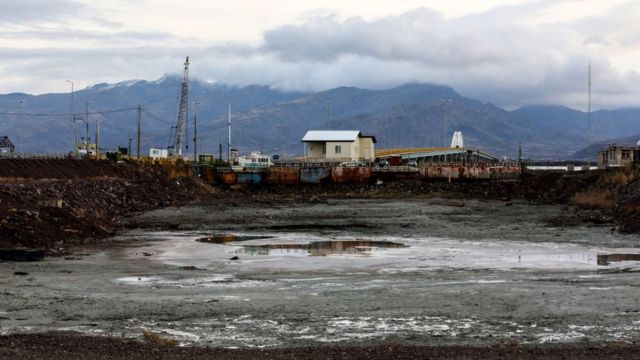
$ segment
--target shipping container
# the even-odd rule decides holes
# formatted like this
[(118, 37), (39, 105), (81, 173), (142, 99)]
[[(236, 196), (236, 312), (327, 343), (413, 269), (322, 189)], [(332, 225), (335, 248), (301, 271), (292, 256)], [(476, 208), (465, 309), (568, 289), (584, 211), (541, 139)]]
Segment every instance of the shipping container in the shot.
[(331, 180), (331, 168), (325, 167), (313, 167), (309, 168), (300, 168), (300, 182), (310, 184), (320, 184)]
[(345, 168), (347, 167), (334, 167), (331, 171), (331, 178), (334, 183), (367, 183), (371, 178), (371, 168), (365, 167)]
[(208, 184), (213, 184), (215, 181), (216, 175), (215, 168), (209, 167), (200, 167), (199, 170), (199, 176), (201, 180)]
[(270, 184), (295, 185), (299, 184), (299, 170), (296, 168), (272, 167), (268, 171), (267, 182)]
[(260, 172), (239, 172), (234, 174), (236, 174), (236, 176), (237, 180), (236, 180), (238, 184), (260, 184), (262, 181), (262, 173)]
[(228, 185), (232, 185), (236, 184), (237, 180), (237, 177), (235, 172), (221, 172), (217, 174), (217, 178), (219, 179), (222, 184)]

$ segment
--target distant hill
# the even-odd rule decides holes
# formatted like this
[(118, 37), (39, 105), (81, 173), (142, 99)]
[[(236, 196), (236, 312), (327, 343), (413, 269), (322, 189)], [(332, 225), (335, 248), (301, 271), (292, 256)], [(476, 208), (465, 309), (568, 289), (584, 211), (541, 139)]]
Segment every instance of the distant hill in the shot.
[[(373, 90), (345, 87), (314, 93), (286, 92), (260, 85), (241, 87), (207, 83), (195, 80), (190, 83), (190, 101), (201, 101), (198, 111), (198, 138), (203, 152), (217, 152), (219, 143), (226, 144), (227, 100), (232, 100), (232, 144), (242, 151), (261, 150), (270, 153), (302, 154), (301, 138), (308, 129), (358, 129), (378, 137), (378, 148), (438, 146), (449, 142), (453, 131), (462, 130), (468, 146), (481, 148), (499, 156), (505, 155), (515, 157), (521, 142), (525, 157), (541, 159), (566, 159), (587, 145), (587, 115), (583, 112), (560, 106), (526, 106), (510, 112), (489, 103), (463, 97), (448, 86), (414, 83), (384, 90)], [(141, 104), (146, 111), (143, 115), (143, 153), (149, 146), (166, 147), (170, 141), (171, 128), (176, 122), (180, 79), (176, 76), (166, 76), (156, 81), (133, 80), (114, 84), (99, 84), (74, 93), (75, 112), (84, 114), (85, 104), (93, 111), (134, 107)], [(0, 135), (8, 134), (25, 151), (68, 151), (71, 143), (70, 116), (50, 117), (9, 115), (0, 115)], [(15, 94), (0, 95), (0, 113), (69, 113), (70, 93), (33, 95)], [(619, 138), (640, 132), (640, 109), (619, 109), (592, 112), (594, 141)], [(127, 146), (129, 137), (135, 136), (135, 111), (90, 116), (90, 137), (93, 137), (95, 118), (101, 117), (101, 143), (103, 147)], [(187, 139), (193, 139), (193, 106), (190, 107)], [(448, 137), (444, 139), (444, 119), (448, 121)], [(452, 100), (445, 105), (440, 99)]]
[[(85, 107), (88, 103), (88, 112), (136, 107), (142, 104), (145, 111), (154, 116), (143, 115), (143, 142), (146, 151), (149, 145), (157, 147), (164, 147), (168, 146), (171, 129), (177, 121), (178, 96), (180, 88), (180, 80), (178, 76), (170, 75), (155, 81), (134, 80), (113, 84), (100, 84), (74, 92), (74, 112), (84, 119)], [(198, 108), (199, 122), (203, 124), (227, 113), (228, 101), (231, 100), (233, 112), (243, 112), (268, 104), (273, 104), (298, 98), (307, 94), (280, 91), (266, 86), (256, 85), (241, 87), (211, 84), (195, 80), (190, 82), (190, 101), (202, 102)], [(8, 134), (17, 145), (21, 142), (23, 151), (34, 152), (64, 152), (69, 151), (72, 141), (70, 116), (47, 117), (0, 115), (0, 135)], [(0, 96), (0, 112), (18, 113), (51, 114), (70, 113), (70, 93), (34, 95), (14, 93)], [(90, 131), (90, 138), (94, 138), (96, 117), (101, 119), (101, 147), (127, 146), (129, 136), (135, 136), (136, 126), (136, 111), (89, 115)], [(189, 130), (192, 135), (194, 108), (190, 103)], [(85, 126), (82, 121), (77, 121), (83, 137)]]
[[(534, 126), (549, 136), (555, 138), (560, 137), (560, 141), (554, 145), (562, 147), (557, 152), (567, 154), (562, 157), (576, 159), (582, 156), (587, 156), (587, 153), (592, 155), (594, 160), (597, 152), (595, 148), (581, 155), (574, 153), (586, 147), (589, 142), (588, 119), (588, 113), (560, 106), (526, 106), (512, 112), (519, 123)], [(618, 109), (616, 110), (601, 110), (592, 112), (591, 116), (592, 122), (592, 143), (597, 146), (611, 142), (611, 139), (620, 139), (635, 133), (640, 133), (640, 109)], [(536, 150), (533, 154), (540, 154)]]
[(636, 146), (640, 140), (640, 134), (635, 135), (616, 139), (610, 139), (602, 141), (597, 142), (576, 152), (570, 156), (570, 159), (582, 160), (587, 159), (595, 159), (599, 151), (613, 144), (620, 146)]

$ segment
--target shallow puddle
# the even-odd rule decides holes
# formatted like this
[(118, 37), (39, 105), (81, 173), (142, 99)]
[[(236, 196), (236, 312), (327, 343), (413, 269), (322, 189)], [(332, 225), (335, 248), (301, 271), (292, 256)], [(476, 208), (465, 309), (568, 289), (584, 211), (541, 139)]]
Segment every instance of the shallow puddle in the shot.
[(267, 239), (274, 238), (271, 236), (240, 236), (232, 234), (218, 234), (214, 235), (208, 236), (196, 239), (196, 241), (206, 243), (223, 244), (233, 242), (237, 242), (254, 240)]
[(276, 244), (254, 245), (245, 245), (237, 252), (254, 255), (291, 255), (314, 256), (345, 255), (357, 255), (368, 256), (377, 251), (390, 248), (403, 248), (408, 247), (401, 243), (382, 241), (370, 241), (366, 240), (346, 241), (339, 241), (317, 241), (305, 244)]
[(640, 261), (640, 254), (604, 254), (600, 255), (597, 255), (597, 265), (608, 265), (612, 262), (631, 261)]

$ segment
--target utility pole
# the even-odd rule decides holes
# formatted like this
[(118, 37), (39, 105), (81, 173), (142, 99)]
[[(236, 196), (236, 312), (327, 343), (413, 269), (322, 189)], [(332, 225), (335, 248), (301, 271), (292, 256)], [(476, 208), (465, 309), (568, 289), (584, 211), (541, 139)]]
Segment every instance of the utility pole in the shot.
[(74, 123), (75, 119), (74, 112), (74, 82), (70, 80), (65, 81), (71, 84), (70, 103), (70, 112), (71, 120), (70, 127), (71, 125), (72, 147), (72, 151), (75, 155), (77, 144), (75, 144), (76, 139), (74, 131)]
[(197, 161), (197, 120), (198, 106), (202, 103), (198, 101), (194, 101), (191, 103), (195, 105), (194, 122), (194, 140), (193, 138), (194, 144), (194, 162)]
[(99, 142), (100, 128), (100, 120), (99, 115), (96, 119), (96, 136), (95, 134), (96, 140), (96, 156), (97, 160), (100, 160), (100, 149), (99, 145), (100, 141)]
[(590, 146), (592, 142), (592, 123), (591, 102), (591, 63), (589, 63), (588, 68), (588, 112), (587, 110), (588, 116), (588, 145)]
[(141, 135), (141, 131), (142, 113), (142, 107), (140, 104), (137, 109), (137, 158), (140, 159)]
[(331, 130), (331, 126), (330, 111), (331, 109), (329, 105), (328, 104), (325, 108), (327, 115), (327, 122), (328, 130)]
[(519, 144), (518, 153), (518, 162), (521, 163), (522, 161), (522, 143), (520, 140)]
[[(23, 152), (22, 141), (22, 132), (20, 132), (19, 137), (18, 149), (18, 153), (22, 153)], [(23, 112), (24, 114), (24, 105), (25, 101), (24, 100), (20, 100), (19, 103), (19, 110), (18, 112), (22, 114)]]
[(441, 98), (440, 101), (443, 104), (444, 108), (444, 127), (443, 125), (444, 130), (443, 147), (449, 147), (447, 146), (448, 138), (448, 106), (447, 106), (451, 101), (452, 103), (452, 99), (445, 98)]
[(85, 125), (85, 140), (87, 144), (87, 153), (89, 149), (88, 144), (89, 146), (89, 135), (88, 137), (89, 131), (89, 117), (88, 106), (88, 102), (86, 102), (85, 107), (85, 121), (84, 119)]
[(230, 158), (231, 152), (231, 102), (229, 98), (228, 105), (228, 142), (227, 146), (228, 158), (228, 162), (231, 163), (231, 156)]

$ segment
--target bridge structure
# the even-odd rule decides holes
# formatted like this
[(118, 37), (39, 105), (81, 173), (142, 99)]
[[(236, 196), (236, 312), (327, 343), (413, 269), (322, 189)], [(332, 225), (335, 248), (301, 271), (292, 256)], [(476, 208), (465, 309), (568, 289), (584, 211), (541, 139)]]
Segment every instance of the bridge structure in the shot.
[(425, 148), (403, 149), (387, 149), (376, 151), (376, 158), (383, 159), (394, 158), (400, 158), (403, 163), (414, 161), (418, 163), (499, 163), (500, 159), (492, 155), (478, 149), (464, 148), (450, 148), (441, 147), (437, 148)]

